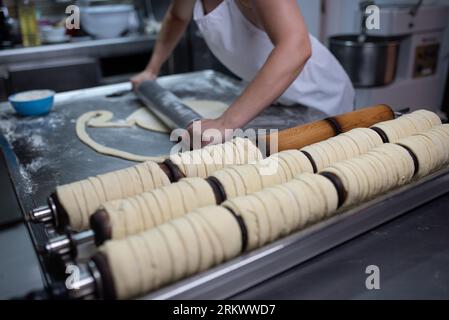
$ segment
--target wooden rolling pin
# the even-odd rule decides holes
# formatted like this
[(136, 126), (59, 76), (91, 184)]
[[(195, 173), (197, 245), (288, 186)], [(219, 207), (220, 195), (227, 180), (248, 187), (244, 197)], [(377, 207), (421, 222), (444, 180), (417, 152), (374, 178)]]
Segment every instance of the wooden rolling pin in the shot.
[(282, 151), (294, 149), (300, 149), (304, 147), (330, 138), (343, 132), (349, 131), (355, 128), (370, 127), (377, 123), (389, 120), (394, 119), (394, 112), (388, 105), (376, 105), (355, 111), (313, 122), (278, 132), (261, 138), (262, 142), (264, 138), (268, 148), (272, 139), (277, 139), (278, 147), (278, 151)]

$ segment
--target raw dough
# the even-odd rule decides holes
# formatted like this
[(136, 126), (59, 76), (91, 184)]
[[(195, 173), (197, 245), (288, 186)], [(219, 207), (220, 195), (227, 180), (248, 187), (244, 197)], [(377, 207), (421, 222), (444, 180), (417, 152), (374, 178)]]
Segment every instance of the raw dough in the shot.
[[(237, 256), (241, 250), (242, 240), (240, 227), (228, 208), (243, 219), (248, 232), (248, 250), (255, 249), (297, 230), (337, 214), (338, 195), (333, 184), (326, 178), (320, 175), (308, 173), (301, 173), (288, 183), (267, 188), (249, 195), (228, 200), (220, 206), (204, 207), (167, 223), (142, 233), (119, 240), (109, 241), (100, 249), (107, 257), (114, 281), (117, 298), (131, 298), (155, 289), (161, 286), (207, 269)], [(349, 195), (344, 206), (356, 205), (382, 193), (412, 181), (414, 170), (412, 158), (408, 152), (402, 145), (407, 145), (417, 156), (420, 162), (420, 176), (433, 172), (449, 162), (449, 145), (448, 126), (438, 126), (430, 130), (401, 140), (396, 144), (383, 144), (353, 159), (338, 162), (323, 170), (333, 173), (340, 177)], [(241, 177), (248, 175), (257, 180), (253, 168), (248, 167), (243, 170), (232, 169), (226, 171), (234, 189), (255, 187)], [(285, 157), (291, 171), (295, 166), (292, 158)], [(232, 181), (240, 180), (239, 184)], [(258, 180), (257, 186), (262, 186)]]
[[(148, 219), (153, 219), (157, 225), (202, 206), (215, 204), (215, 197), (208, 183), (202, 179), (183, 180), (181, 184), (175, 184), (172, 188), (181, 188), (172, 192), (168, 189), (156, 189), (170, 184), (169, 179), (156, 162), (147, 161), (142, 164), (122, 170), (62, 186), (57, 187), (58, 198), (68, 215), (71, 225), (77, 230), (83, 230), (89, 227), (89, 218), (99, 206), (107, 201), (125, 199), (122, 201), (115, 201), (104, 206), (107, 210), (117, 214), (114, 225), (118, 226), (116, 231), (119, 238), (153, 226)], [(237, 149), (236, 144), (242, 147), (238, 149), (246, 154), (235, 157), (238, 165), (243, 165), (240, 160), (245, 159), (251, 162), (257, 162), (262, 158), (262, 154), (251, 141), (239, 138), (221, 145), (213, 145), (200, 150), (196, 150), (174, 155), (170, 157), (189, 178), (197, 176), (204, 178), (211, 175), (213, 169), (225, 168), (226, 163), (223, 151), (218, 151), (230, 146), (235, 152)], [(205, 167), (203, 155), (209, 155), (218, 153), (222, 158), (212, 157), (219, 162)], [(145, 197), (126, 202), (131, 197), (151, 190), (155, 191)], [(245, 194), (245, 188), (243, 184), (236, 195)], [(197, 159), (198, 163), (186, 163), (190, 158)], [(238, 174), (236, 172), (231, 181), (232, 184)], [(180, 199), (179, 193), (183, 196), (184, 204)]]
[[(160, 157), (154, 157), (138, 155), (124, 151), (108, 147), (100, 144), (93, 140), (88, 134), (86, 130), (86, 124), (91, 122), (94, 118), (98, 126), (98, 122), (106, 122), (112, 118), (112, 114), (108, 111), (101, 110), (99, 111), (94, 111), (88, 112), (84, 114), (77, 119), (76, 128), (76, 132), (79, 139), (88, 146), (95, 150), (97, 152), (101, 154), (117, 157), (128, 160), (133, 161), (141, 162), (150, 160), (160, 162), (166, 158)], [(123, 127), (123, 125), (119, 125), (115, 124), (114, 127)]]
[[(196, 178), (186, 178), (177, 183), (128, 198), (106, 202), (101, 207), (108, 212), (112, 231), (112, 239), (120, 239), (130, 235), (138, 233), (184, 215), (195, 209), (216, 204), (215, 196), (211, 187), (204, 179)], [(273, 186), (282, 182), (275, 180), (264, 180), (258, 169), (258, 164), (248, 164), (228, 167), (211, 174), (220, 181), (224, 188), (228, 199), (247, 195), (261, 190), (265, 187)], [(298, 173), (305, 172), (312, 173), (312, 168), (306, 157), (300, 151), (292, 150), (282, 152), (272, 156), (284, 162), (286, 167), (288, 162), (288, 175), (291, 179)], [(283, 230), (287, 228), (282, 226)]]
[(112, 273), (117, 298), (124, 299), (138, 296), (161, 286), (207, 269), (224, 261), (236, 257), (241, 251), (242, 238), (240, 228), (236, 220), (228, 210), (216, 206), (199, 209), (189, 215), (170, 222), (140, 234), (120, 240), (108, 241), (100, 250), (105, 254)]
[[(328, 171), (341, 176), (349, 193), (346, 205), (348, 205), (369, 199), (374, 195), (410, 181), (414, 168), (411, 158), (404, 148), (390, 144), (382, 145), (382, 141), (376, 132), (367, 128), (360, 128), (319, 143), (306, 147), (310, 152), (331, 165)], [(148, 229), (188, 213), (196, 208), (215, 204), (215, 198), (209, 185), (202, 179), (185, 179), (179, 183), (135, 197), (104, 204), (104, 208), (110, 213), (113, 239), (119, 239)], [(289, 150), (272, 155), (269, 159), (278, 162), (278, 169), (275, 175), (276, 179), (269, 179), (259, 172), (261, 163), (235, 166), (212, 172), (212, 176), (218, 179), (223, 186), (228, 199), (245, 196), (275, 185), (288, 182), (298, 175), (302, 177), (302, 183), (308, 184), (312, 193), (319, 197), (318, 203), (326, 205), (325, 210), (304, 200), (301, 206), (307, 205), (311, 208), (300, 210), (301, 214), (294, 217), (295, 225), (301, 227), (308, 223), (319, 220), (333, 212), (336, 201), (335, 193), (329, 193), (329, 186), (323, 187), (325, 177), (315, 183), (300, 173), (312, 173), (313, 169), (309, 161), (301, 151)], [(440, 141), (443, 134), (435, 132), (422, 134), (426, 143), (424, 156), (428, 157), (424, 162), (431, 167), (435, 166), (440, 167), (447, 159), (431, 162), (430, 157), (432, 153), (428, 149), (428, 145), (433, 142), (440, 147), (436, 149), (444, 149), (444, 141)], [(188, 176), (208, 176), (211, 172), (201, 166), (180, 164), (180, 168)], [(269, 241), (279, 227), (284, 234), (289, 227), (274, 225), (270, 236), (258, 236), (258, 241)], [(209, 150), (205, 148), (191, 160), (204, 160), (206, 156), (211, 157)], [(180, 160), (189, 161), (189, 154), (172, 156), (173, 161)], [(234, 152), (243, 148), (235, 148), (235, 144), (239, 145), (244, 141), (240, 140), (231, 145)], [(266, 199), (261, 197), (262, 205), (267, 206)], [(312, 212), (311, 217), (306, 217), (304, 212)], [(283, 210), (277, 212), (282, 216), (287, 216)], [(263, 210), (271, 218), (272, 211)], [(323, 199), (321, 194), (328, 192), (327, 197)], [(287, 188), (294, 187), (293, 183), (287, 185)], [(219, 166), (211, 166), (210, 169), (217, 169)], [(248, 158), (236, 156), (235, 159)], [(381, 144), (382, 148), (375, 148)], [(348, 161), (348, 154), (352, 155)], [(340, 146), (350, 147), (345, 149)]]
[[(347, 205), (367, 199), (379, 191), (385, 192), (395, 186), (407, 183), (410, 179), (412, 163), (410, 157), (405, 150), (391, 145), (374, 148), (382, 143), (380, 137), (371, 129), (364, 128), (353, 130), (323, 142), (312, 145), (305, 148), (314, 158), (319, 170), (331, 165), (328, 171), (340, 175), (348, 191)], [(288, 182), (299, 173), (312, 171), (312, 167), (303, 153), (295, 150), (285, 151), (269, 157), (278, 161), (279, 168), (274, 179), (258, 175), (255, 170), (261, 163), (214, 172), (225, 167), (226, 160), (231, 164), (244, 164), (262, 159), (259, 150), (245, 139), (236, 139), (221, 146), (211, 146), (193, 152), (170, 156), (187, 177), (205, 177), (213, 174), (223, 185), (229, 199), (246, 195), (282, 182)], [(113, 217), (113, 226), (120, 226), (113, 233), (113, 238), (120, 238), (165, 222), (182, 215), (198, 207), (214, 204), (214, 198), (207, 186), (192, 185), (188, 179), (187, 184), (174, 186), (173, 189), (159, 190), (146, 196), (133, 199), (124, 199), (125, 203), (118, 201), (104, 205)], [(129, 197), (167, 183), (166, 179), (155, 181), (149, 186), (144, 186), (156, 176), (143, 168), (136, 167), (136, 171), (126, 171), (114, 173), (105, 177), (101, 181), (93, 179), (71, 188), (60, 187), (62, 202), (68, 212), (72, 222), (78, 229), (87, 227), (88, 217), (97, 206), (107, 200)], [(447, 126), (440, 126), (432, 132), (400, 140), (414, 150), (420, 161), (420, 177), (445, 164), (449, 155), (441, 151), (447, 140), (443, 138), (447, 131)], [(390, 129), (395, 138), (439, 123), (439, 118), (428, 111), (420, 111), (378, 125)], [(112, 113), (104, 112), (90, 122), (97, 126), (102, 126), (112, 118)], [(335, 163), (368, 152), (369, 157), (364, 166), (363, 161)], [(204, 165), (206, 159), (220, 160), (212, 165)], [(85, 131), (85, 126), (77, 124), (77, 130)], [(200, 163), (187, 164), (188, 160), (195, 160)], [(201, 200), (196, 200), (198, 195), (206, 195)], [(185, 199), (175, 204), (172, 199)], [(124, 124), (114, 123), (117, 127)], [(91, 116), (87, 115), (82, 122)], [(159, 173), (160, 169), (153, 168)], [(122, 155), (121, 151), (114, 150)]]
[[(108, 212), (112, 233), (112, 239), (121, 239), (126, 237), (149, 229), (185, 215), (195, 209), (216, 204), (215, 196), (211, 187), (204, 179), (196, 178), (188, 178), (173, 184), (151, 191), (143, 193), (129, 198), (107, 202), (102, 205), (103, 209)], [(191, 195), (188, 198), (183, 196), (187, 194)]]
[(390, 143), (394, 143), (401, 139), (414, 134), (431, 129), (433, 127), (441, 125), (441, 120), (438, 115), (430, 111), (426, 110), (419, 110), (412, 113), (404, 115), (396, 119), (383, 122), (377, 124), (373, 126), (383, 130), (387, 136)]
[[(143, 107), (137, 110), (127, 117), (125, 121), (111, 121), (113, 114), (110, 112), (104, 112), (104, 116), (93, 119), (88, 122), (88, 126), (100, 128), (117, 127), (131, 127), (135, 125), (147, 130), (166, 133), (170, 132), (169, 128), (153, 114), (148, 109)], [(220, 117), (228, 107), (228, 105), (220, 101), (206, 100), (187, 100), (182, 100), (184, 104), (200, 114), (203, 118), (210, 119), (214, 119)]]
[[(100, 110), (88, 112), (82, 115), (77, 119), (76, 128), (76, 132), (79, 139), (97, 152), (103, 154), (117, 157), (132, 161), (136, 161), (140, 162), (149, 160), (158, 161), (163, 161), (163, 157), (154, 157), (138, 155), (104, 146), (94, 141), (88, 134), (86, 130), (86, 125), (91, 127), (102, 128), (121, 128), (132, 127), (136, 125), (148, 130), (167, 133), (170, 131), (163, 123), (146, 108), (141, 108), (133, 113), (124, 121), (111, 121), (114, 115), (110, 111)], [(183, 100), (184, 103), (196, 111), (205, 118), (218, 118), (229, 107), (224, 102), (204, 100)]]
[[(353, 158), (365, 153), (382, 144), (382, 139), (375, 131), (368, 128), (357, 128), (327, 140), (304, 147), (302, 150), (309, 153), (313, 159), (319, 171), (337, 162)], [(434, 126), (438, 126), (442, 122), (435, 113), (425, 110), (420, 110), (396, 119), (379, 123), (373, 126), (383, 130), (388, 137), (391, 143), (395, 142), (403, 138), (428, 130)]]
[[(145, 192), (170, 184), (169, 179), (156, 163), (149, 161), (132, 167), (114, 172), (108, 173), (69, 184), (57, 187), (56, 192), (58, 199), (68, 215), (71, 226), (78, 231), (83, 230), (89, 227), (89, 216), (104, 202), (129, 197), (134, 194)], [(133, 175), (137, 179), (143, 182), (135, 183), (131, 183)]]
[[(209, 176), (214, 172), (233, 165), (239, 165), (251, 163), (256, 163), (261, 160), (263, 157), (260, 151), (250, 140), (241, 138), (237, 138), (220, 145), (211, 145), (207, 146), (202, 149), (190, 152), (186, 152), (179, 154), (174, 154), (170, 155), (170, 158), (179, 168), (186, 177), (200, 177), (204, 178)], [(210, 161), (212, 158), (214, 162), (213, 164), (206, 165), (207, 161)]]

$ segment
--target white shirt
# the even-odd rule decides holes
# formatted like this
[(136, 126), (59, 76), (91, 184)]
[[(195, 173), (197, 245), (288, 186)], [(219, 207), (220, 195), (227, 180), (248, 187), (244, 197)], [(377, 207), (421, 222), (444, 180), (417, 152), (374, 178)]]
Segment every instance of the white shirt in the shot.
[[(197, 0), (194, 10), (194, 18), (208, 46), (215, 56), (230, 70), (247, 82), (251, 82), (264, 64), (274, 47), (266, 32), (256, 26), (247, 19), (240, 10), (234, 0), (225, 0), (211, 12), (205, 16), (201, 0)], [(350, 80), (343, 68), (329, 50), (314, 37), (309, 34), (312, 48), (312, 55), (297, 78), (277, 101), (283, 104), (288, 105), (298, 104), (317, 109), (330, 116), (353, 110), (355, 94)]]

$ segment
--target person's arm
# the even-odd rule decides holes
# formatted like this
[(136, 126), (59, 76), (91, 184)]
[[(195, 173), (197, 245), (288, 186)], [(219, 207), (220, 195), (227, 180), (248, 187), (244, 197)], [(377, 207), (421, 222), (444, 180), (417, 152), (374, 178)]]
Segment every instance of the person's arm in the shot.
[[(299, 8), (295, 0), (284, 0), (280, 1), (266, 0), (250, 0), (262, 27), (267, 33), (273, 44), (274, 48), (261, 69), (243, 92), (221, 117), (214, 119), (206, 119), (201, 121), (201, 132), (193, 132), (193, 125), (189, 126), (187, 135), (193, 138), (201, 136), (202, 146), (211, 142), (216, 143), (221, 142), (210, 138), (207, 129), (218, 129), (222, 134), (224, 140), (231, 138), (225, 135), (225, 130), (242, 128), (284, 93), (301, 72), (311, 55), (311, 45), (308, 30)], [(186, 137), (182, 137), (187, 141)]]
[(299, 75), (311, 55), (311, 45), (307, 28), (299, 8), (295, 0), (274, 1), (270, 0), (250, 0), (262, 26), (272, 41), (274, 48), (263, 67), (241, 95), (230, 107), (220, 119), (221, 127), (234, 129), (243, 127), (260, 113), (274, 101), (282, 95)]
[(160, 32), (151, 58), (145, 70), (132, 78), (131, 81), (134, 86), (145, 80), (156, 78), (158, 75), (162, 66), (171, 54), (181, 38), (187, 27), (191, 19), (195, 0), (172, 0), (172, 1), (163, 20)]

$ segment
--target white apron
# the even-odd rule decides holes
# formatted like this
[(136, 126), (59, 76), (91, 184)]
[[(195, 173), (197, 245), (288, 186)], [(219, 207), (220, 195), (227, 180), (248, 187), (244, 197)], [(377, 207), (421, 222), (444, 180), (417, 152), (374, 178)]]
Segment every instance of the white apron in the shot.
[[(209, 14), (205, 15), (201, 0), (197, 0), (194, 10), (194, 18), (208, 46), (215, 56), (230, 70), (247, 82), (251, 82), (264, 64), (274, 47), (266, 32), (257, 27), (246, 18), (240, 10), (234, 0), (225, 0)], [(280, 98), (278, 102), (285, 105), (291, 105), (298, 104), (317, 109), (330, 116), (353, 110), (355, 94), (350, 79), (335, 57), (317, 39), (310, 35), (312, 54), (301, 73)]]

